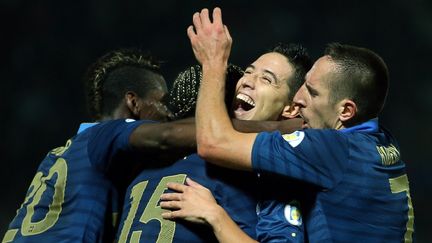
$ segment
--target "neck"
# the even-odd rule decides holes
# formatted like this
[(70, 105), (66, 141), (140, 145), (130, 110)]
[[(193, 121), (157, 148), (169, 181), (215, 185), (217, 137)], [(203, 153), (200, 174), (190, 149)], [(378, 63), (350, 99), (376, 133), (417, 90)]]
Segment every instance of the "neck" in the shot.
[(343, 129), (346, 128), (346, 127), (342, 121), (338, 120), (333, 128), (337, 130)]
[(104, 121), (116, 119), (116, 118), (110, 115), (105, 115), (107, 116), (104, 116), (97, 120), (97, 122), (103, 122)]

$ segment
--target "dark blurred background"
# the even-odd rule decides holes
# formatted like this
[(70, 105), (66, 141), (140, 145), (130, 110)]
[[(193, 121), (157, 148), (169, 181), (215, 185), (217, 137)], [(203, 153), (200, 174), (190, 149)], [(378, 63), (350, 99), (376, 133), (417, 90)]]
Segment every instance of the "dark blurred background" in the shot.
[(432, 238), (427, 231), (431, 229), (432, 223), (430, 208), (432, 195), (430, 175), (432, 166), (427, 151), (430, 147), (432, 112), (432, 89), (430, 59), (432, 52), (432, 1), (420, 0), (373, 0), (351, 1), (273, 0), (249, 1), (159, 0), (154, 2), (133, 0), (116, 1), (112, 0), (38, 1), (0, 0), (0, 76), (2, 84), (0, 100), (1, 114), (1, 164), (0, 239), (23, 200), (27, 189), (41, 160), (50, 149), (61, 145), (76, 132), (80, 122), (88, 120), (81, 78), (89, 64), (106, 52), (116, 48), (138, 46), (149, 50), (165, 62), (163, 68), (167, 81), (171, 82), (179, 71), (195, 62), (186, 33), (187, 26), (191, 24), (192, 14), (204, 7), (222, 6), (224, 21), (228, 26), (234, 40), (231, 62), (244, 67), (277, 42), (297, 42), (306, 45), (314, 59), (320, 56), (326, 43), (335, 41), (367, 47), (379, 53), (388, 64), (391, 76), (390, 93), (380, 121), (391, 130), (399, 141), (403, 158), (407, 164), (415, 213), (416, 233), (418, 242), (429, 242)]

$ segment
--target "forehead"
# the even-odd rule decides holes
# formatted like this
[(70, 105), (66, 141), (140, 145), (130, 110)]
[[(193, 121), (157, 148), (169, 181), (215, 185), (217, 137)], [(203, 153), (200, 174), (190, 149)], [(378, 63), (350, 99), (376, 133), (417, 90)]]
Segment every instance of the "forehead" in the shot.
[(334, 71), (336, 67), (334, 62), (331, 60), (330, 56), (323, 56), (316, 61), (310, 70), (306, 75), (306, 82), (310, 85), (315, 85), (322, 84), (328, 76), (330, 74)]
[(279, 78), (287, 78), (292, 75), (294, 70), (292, 66), (286, 57), (279, 53), (274, 52), (270, 52), (262, 55), (256, 60), (251, 64), (257, 69), (261, 71), (269, 71), (273, 73)]

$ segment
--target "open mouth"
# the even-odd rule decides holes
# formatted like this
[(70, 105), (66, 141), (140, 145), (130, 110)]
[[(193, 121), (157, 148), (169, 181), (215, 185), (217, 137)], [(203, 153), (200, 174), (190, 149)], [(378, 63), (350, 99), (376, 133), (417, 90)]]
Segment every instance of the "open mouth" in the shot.
[(243, 110), (241, 111), (246, 111), (246, 112), (251, 110), (255, 107), (255, 103), (253, 99), (250, 96), (240, 93), (238, 94), (237, 95), (235, 101), (235, 105), (234, 107), (236, 111)]

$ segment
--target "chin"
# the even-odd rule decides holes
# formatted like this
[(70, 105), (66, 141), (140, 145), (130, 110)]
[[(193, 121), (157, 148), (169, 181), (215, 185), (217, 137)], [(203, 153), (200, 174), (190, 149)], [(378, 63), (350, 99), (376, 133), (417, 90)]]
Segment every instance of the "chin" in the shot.
[(239, 111), (235, 111), (232, 113), (235, 118), (239, 120), (249, 120), (252, 118), (254, 114), (250, 112)]
[(253, 119), (253, 115), (249, 114), (243, 114), (239, 115), (236, 115), (235, 118), (239, 120), (251, 120)]

